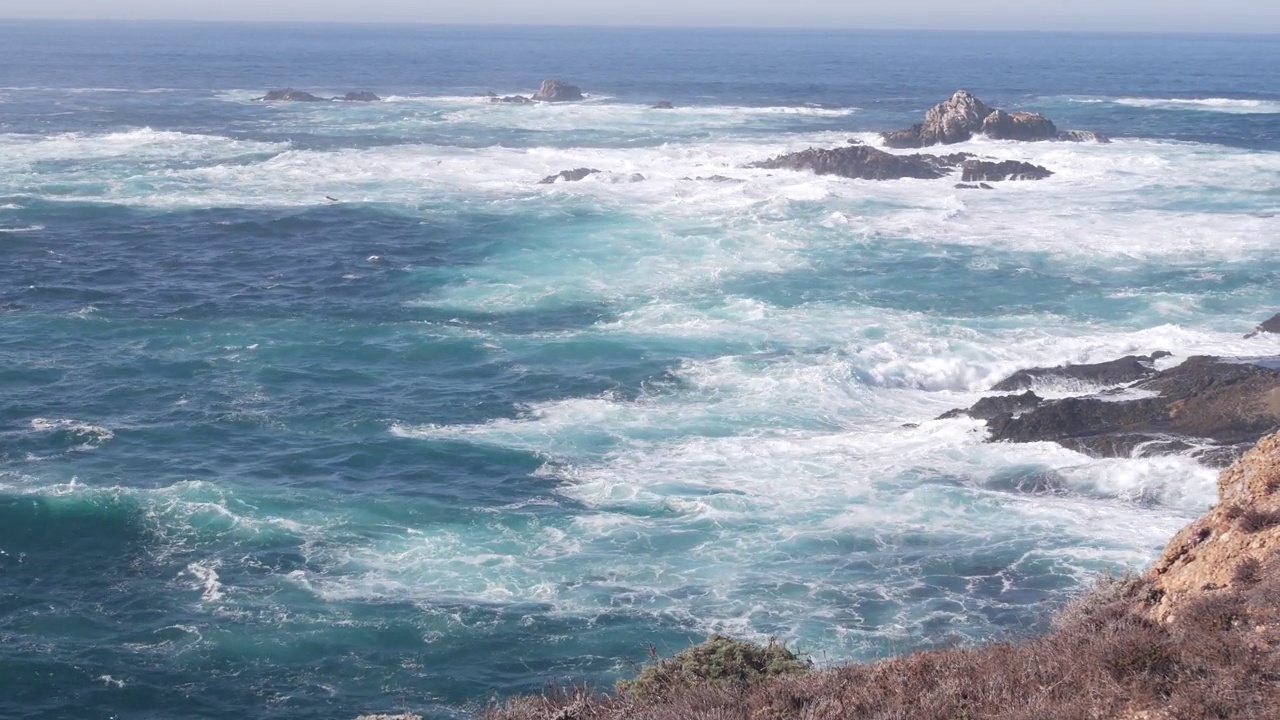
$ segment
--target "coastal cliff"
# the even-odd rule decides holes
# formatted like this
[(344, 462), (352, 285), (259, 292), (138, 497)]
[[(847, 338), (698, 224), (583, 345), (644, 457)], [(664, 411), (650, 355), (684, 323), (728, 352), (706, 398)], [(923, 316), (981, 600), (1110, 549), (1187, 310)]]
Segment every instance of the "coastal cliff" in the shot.
[(1280, 719), (1280, 434), (1267, 436), (1219, 477), (1219, 504), (1176, 535), (1151, 570), (1141, 576), (1106, 580), (1058, 614), (1049, 633), (1025, 640), (919, 652), (874, 663), (814, 670), (805, 659), (776, 644), (764, 647), (717, 638), (646, 668), (636, 680), (620, 683), (614, 694), (597, 694), (583, 688), (554, 690), (539, 696), (515, 699), (484, 711), (483, 720), (573, 720), (710, 718), (756, 720), (867, 720), (1044, 719), (1191, 720), (1197, 718)]

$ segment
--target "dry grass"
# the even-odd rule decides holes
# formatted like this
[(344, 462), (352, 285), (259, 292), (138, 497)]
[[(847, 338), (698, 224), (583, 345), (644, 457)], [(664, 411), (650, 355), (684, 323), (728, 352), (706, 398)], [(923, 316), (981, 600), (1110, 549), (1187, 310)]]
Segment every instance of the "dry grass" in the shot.
[[(1050, 633), (1022, 642), (920, 652), (876, 663), (807, 671), (786, 661), (784, 673), (761, 672), (768, 659), (787, 660), (771, 646), (743, 654), (740, 647), (720, 637), (698, 652), (686, 652), (643, 674), (644, 684), (621, 684), (616, 694), (596, 694), (585, 688), (553, 689), (541, 696), (515, 699), (484, 711), (483, 720), (1077, 720), (1123, 718), (1145, 711), (1181, 720), (1221, 719), (1280, 720), (1280, 555), (1248, 571), (1249, 581), (1234, 590), (1207, 592), (1181, 606), (1172, 621), (1160, 625), (1143, 610), (1159, 599), (1147, 582), (1138, 579), (1108, 580), (1059, 615)], [(725, 657), (755, 658), (725, 665)], [(698, 662), (719, 657), (704, 669)], [(747, 664), (756, 670), (738, 673)]]

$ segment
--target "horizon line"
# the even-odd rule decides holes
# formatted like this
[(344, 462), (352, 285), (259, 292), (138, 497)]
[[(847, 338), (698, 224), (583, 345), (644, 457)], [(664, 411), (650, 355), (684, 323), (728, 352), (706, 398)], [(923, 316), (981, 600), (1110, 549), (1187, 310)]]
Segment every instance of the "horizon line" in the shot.
[(1236, 36), (1263, 37), (1280, 36), (1280, 30), (1165, 30), (1109, 29), (977, 28), (910, 27), (900, 26), (885, 27), (848, 25), (824, 26), (760, 24), (754, 25), (624, 23), (497, 23), (442, 21), (324, 19), (318, 20), (259, 20), (195, 18), (37, 17), (0, 17), (0, 24), (29, 22), (42, 23), (176, 24), (211, 25), (330, 26), (339, 25), (458, 28), (559, 29), (740, 31), (745, 30), (791, 32), (873, 32), (896, 33), (982, 33), (1003, 34), (1008, 33), (1106, 35), (1157, 35), (1194, 37), (1217, 36)]

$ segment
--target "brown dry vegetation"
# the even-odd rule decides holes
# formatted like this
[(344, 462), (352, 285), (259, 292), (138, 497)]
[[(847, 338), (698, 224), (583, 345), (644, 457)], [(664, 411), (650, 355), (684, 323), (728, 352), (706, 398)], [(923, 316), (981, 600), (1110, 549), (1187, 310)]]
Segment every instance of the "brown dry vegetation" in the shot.
[[(792, 664), (785, 672), (742, 680), (734, 673), (699, 672), (689, 651), (657, 664), (661, 671), (646, 673), (642, 694), (621, 685), (615, 695), (594, 694), (582, 688), (551, 690), (540, 696), (515, 699), (484, 712), (484, 720), (977, 720), (1065, 720), (1129, 718), (1192, 720), (1220, 718), (1280, 719), (1280, 555), (1252, 570), (1237, 592), (1204, 595), (1188, 602), (1175, 622), (1159, 623), (1143, 610), (1155, 600), (1151, 584), (1143, 579), (1109, 580), (1062, 613), (1051, 633), (1022, 642), (922, 652), (876, 663), (802, 672)], [(703, 659), (714, 656), (699, 645)]]
[(482, 720), (1280, 720), (1280, 491), (1280, 434), (1268, 438), (1220, 478), (1221, 505), (1175, 537), (1156, 566), (1146, 576), (1106, 581), (1059, 614), (1051, 632), (1028, 640), (921, 652), (879, 662), (815, 670), (781, 646), (757, 647), (720, 638), (658, 663), (610, 695), (583, 688), (552, 689), (539, 696), (517, 698), (484, 710)]

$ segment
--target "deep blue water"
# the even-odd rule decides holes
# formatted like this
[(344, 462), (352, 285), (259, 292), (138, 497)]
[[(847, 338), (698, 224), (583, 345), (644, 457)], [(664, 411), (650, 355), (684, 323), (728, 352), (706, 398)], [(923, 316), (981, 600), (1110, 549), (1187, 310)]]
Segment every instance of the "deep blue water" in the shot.
[[(1240, 338), (1279, 305), (1280, 37), (44, 23), (0, 23), (0, 718), (340, 718), (407, 707), (437, 718), (568, 675), (606, 685), (646, 656), (649, 642), (670, 653), (716, 630), (759, 639), (775, 634), (827, 663), (1030, 631), (1102, 570), (1138, 568), (1214, 498), (1214, 473), (1186, 458), (1092, 460), (1057, 447), (984, 445), (977, 423), (930, 420), (1016, 368), (1145, 352), (1280, 355), (1275, 337)], [(742, 169), (750, 161), (907, 124), (960, 86), (999, 106), (1040, 109), (1060, 124), (1114, 134), (1113, 145), (969, 143), (962, 149), (1046, 164), (1054, 178), (968, 195), (943, 181), (871, 183)], [(492, 107), (471, 94), (529, 92), (546, 76), (582, 84), (590, 101), (566, 106)], [(388, 99), (378, 104), (273, 105), (251, 99), (286, 84), (326, 95), (368, 89)], [(541, 176), (583, 165), (606, 171), (578, 184), (537, 185)]]

